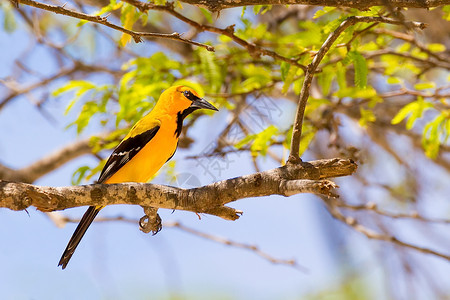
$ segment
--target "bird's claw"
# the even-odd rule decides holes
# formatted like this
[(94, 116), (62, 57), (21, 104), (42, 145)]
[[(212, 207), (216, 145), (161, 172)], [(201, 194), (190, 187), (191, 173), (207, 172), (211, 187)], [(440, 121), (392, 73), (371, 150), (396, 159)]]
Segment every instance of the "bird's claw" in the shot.
[(157, 209), (151, 208), (144, 208), (144, 210), (146, 214), (141, 218), (139, 222), (140, 230), (145, 233), (149, 233), (152, 232), (152, 235), (156, 235), (162, 228), (162, 220), (157, 212)]

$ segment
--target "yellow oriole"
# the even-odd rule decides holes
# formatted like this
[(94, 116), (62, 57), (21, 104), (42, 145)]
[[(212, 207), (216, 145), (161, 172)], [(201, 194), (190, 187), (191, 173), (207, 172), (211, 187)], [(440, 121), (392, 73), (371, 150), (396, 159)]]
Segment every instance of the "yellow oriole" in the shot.
[[(174, 86), (164, 91), (152, 111), (137, 122), (126, 136), (115, 149), (107, 161), (100, 175), (98, 182), (108, 184), (128, 182), (147, 182), (175, 153), (182, 128), (182, 124), (185, 117), (197, 109), (208, 109), (218, 111), (215, 107), (205, 100), (199, 97), (195, 91), (187, 87), (181, 86)], [(83, 216), (68, 244), (59, 262), (59, 266), (65, 269), (77, 246), (88, 228), (98, 213), (105, 206), (90, 206)]]

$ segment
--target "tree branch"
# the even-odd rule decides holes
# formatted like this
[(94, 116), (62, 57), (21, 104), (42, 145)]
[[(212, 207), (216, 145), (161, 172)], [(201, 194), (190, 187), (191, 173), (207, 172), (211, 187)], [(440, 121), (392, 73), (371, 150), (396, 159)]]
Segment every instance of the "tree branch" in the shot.
[(179, 229), (183, 231), (191, 234), (214, 242), (219, 243), (236, 248), (240, 248), (249, 251), (274, 264), (281, 264), (293, 267), (298, 270), (304, 272), (308, 272), (308, 269), (301, 265), (293, 259), (284, 259), (276, 258), (269, 254), (261, 250), (258, 246), (240, 242), (237, 242), (226, 238), (203, 232), (194, 229), (186, 226), (178, 222), (170, 222), (168, 223), (164, 223), (163, 227), (170, 227)]
[(31, 0), (18, 0), (17, 2), (21, 4), (27, 5), (58, 14), (69, 16), (78, 19), (100, 24), (122, 32), (129, 35), (133, 38), (136, 43), (142, 42), (142, 37), (150, 37), (163, 38), (170, 39), (187, 43), (202, 47), (210, 51), (214, 51), (214, 47), (187, 39), (181, 37), (181, 34), (174, 32), (169, 34), (165, 33), (160, 33), (138, 32), (131, 30), (125, 28), (114, 24), (109, 22), (106, 17), (90, 15), (79, 12), (69, 9), (64, 8), (64, 6), (56, 6), (38, 2)]
[(22, 210), (33, 206), (42, 211), (52, 211), (81, 206), (94, 205), (131, 204), (149, 207), (184, 210), (215, 215), (228, 220), (237, 220), (240, 212), (223, 205), (243, 198), (267, 196), (276, 194), (286, 196), (302, 193), (314, 193), (329, 196), (335, 196), (331, 191), (338, 186), (326, 178), (350, 175), (356, 171), (357, 165), (353, 160), (336, 158), (314, 161), (300, 165), (288, 165), (270, 170), (216, 182), (199, 188), (185, 189), (162, 185), (138, 183), (110, 184), (95, 184), (82, 186), (64, 187), (43, 187), (22, 183), (0, 181), (0, 206), (14, 210)]
[[(256, 245), (252, 245), (247, 243), (239, 242), (220, 236), (211, 234), (197, 230), (191, 227), (186, 226), (176, 221), (162, 223), (162, 227), (167, 228), (174, 228), (198, 237), (227, 246), (243, 249), (249, 251), (273, 264), (287, 265), (305, 273), (309, 271), (307, 268), (301, 265), (294, 259), (289, 259), (277, 258), (270, 254), (260, 249), (260, 247)], [(60, 213), (54, 212), (52, 213), (46, 213), (47, 217), (59, 228), (63, 228), (68, 223), (79, 223), (81, 219), (66, 217)], [(136, 219), (128, 218), (121, 216), (115, 217), (97, 217), (94, 221), (95, 223), (106, 222), (122, 222), (135, 225), (139, 223)]]
[[(26, 167), (17, 170), (9, 168), (0, 164), (0, 180), (19, 182), (32, 183), (44, 175), (47, 174), (68, 162), (80, 156), (87, 154), (92, 153), (92, 147), (90, 143), (92, 137), (88, 137), (88, 138), (77, 141), (59, 149), (38, 160)], [(107, 134), (96, 135), (102, 140), (107, 139)]]
[(355, 218), (346, 216), (342, 214), (333, 202), (335, 201), (328, 201), (324, 200), (328, 207), (328, 210), (333, 217), (351, 227), (357, 231), (365, 235), (367, 238), (372, 239), (390, 242), (397, 245), (415, 250), (426, 254), (430, 254), (450, 261), (450, 255), (438, 252), (434, 250), (427, 248), (414, 245), (400, 240), (394, 236), (379, 233), (366, 227), (359, 223)]
[(421, 221), (427, 223), (431, 223), (450, 224), (450, 219), (445, 219), (427, 218), (421, 215), (416, 211), (411, 212), (407, 213), (396, 212), (396, 213), (385, 210), (379, 208), (377, 204), (373, 202), (367, 202), (366, 204), (354, 205), (349, 204), (344, 202), (337, 201), (333, 204), (341, 208), (357, 211), (370, 211), (382, 216), (394, 219), (411, 219)]
[[(302, 161), (299, 156), (300, 142), (305, 108), (309, 96), (311, 84), (316, 70), (321, 61), (334, 43), (340, 35), (342, 33), (349, 27), (360, 22), (367, 22), (365, 23), (377, 22), (400, 25), (404, 23), (393, 19), (382, 17), (352, 16), (342, 22), (327, 38), (311, 62), (307, 67), (305, 77), (299, 97), (296, 116), (294, 122), (290, 150), (290, 154), (288, 159), (288, 163), (298, 163)], [(412, 28), (416, 28), (425, 29), (426, 24), (419, 22), (405, 22)]]
[(247, 41), (235, 35), (234, 24), (222, 29), (217, 27), (216, 27), (199, 23), (177, 12), (174, 7), (173, 3), (168, 2), (166, 5), (157, 5), (152, 3), (148, 3), (137, 0), (122, 0), (122, 1), (134, 6), (143, 12), (145, 12), (149, 10), (162, 11), (166, 12), (172, 15), (172, 16), (202, 32), (206, 31), (226, 36), (232, 39), (234, 42), (243, 47), (253, 56), (260, 56), (260, 55), (272, 57), (273, 59), (283, 61), (293, 65), (305, 71), (306, 71), (306, 67), (298, 62), (298, 59), (286, 57), (279, 54), (274, 51), (270, 50)]
[(22, 87), (17, 82), (13, 82), (0, 79), (0, 83), (12, 91), (4, 98), (0, 100), (0, 111), (12, 100), (17, 97), (21, 95), (27, 94), (39, 88), (45, 87), (56, 80), (64, 77), (73, 75), (79, 72), (93, 73), (96, 72), (104, 72), (106, 73), (122, 75), (124, 72), (120, 70), (113, 71), (102, 66), (94, 66), (86, 65), (80, 61), (74, 61), (74, 65), (69, 68), (62, 68), (55, 74), (41, 80), (41, 81)]
[(450, 0), (426, 0), (428, 1), (420, 0), (354, 0), (350, 1), (346, 0), (180, 0), (183, 2), (198, 6), (204, 7), (212, 11), (219, 11), (223, 9), (253, 5), (292, 5), (296, 4), (320, 6), (343, 7), (349, 7), (363, 10), (375, 6), (383, 6), (387, 4), (393, 7), (422, 8), (429, 8), (449, 4)]

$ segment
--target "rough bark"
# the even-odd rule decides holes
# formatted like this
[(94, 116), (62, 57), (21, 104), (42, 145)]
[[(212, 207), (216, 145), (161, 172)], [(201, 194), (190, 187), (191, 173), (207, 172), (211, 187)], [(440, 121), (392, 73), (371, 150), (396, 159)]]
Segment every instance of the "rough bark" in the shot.
[(348, 7), (360, 9), (366, 9), (373, 6), (379, 6), (388, 5), (394, 7), (419, 8), (429, 8), (449, 4), (450, 0), (350, 0), (352, 1), (346, 0), (182, 0), (182, 2), (207, 8), (212, 11), (219, 11), (223, 9), (251, 5), (292, 5), (297, 4), (321, 6), (342, 7)]
[(290, 164), (274, 169), (221, 181), (197, 188), (188, 189), (152, 184), (134, 183), (112, 184), (95, 184), (82, 186), (62, 187), (44, 187), (21, 183), (0, 181), (0, 206), (14, 210), (22, 210), (32, 206), (42, 211), (52, 211), (81, 206), (96, 205), (129, 204), (148, 207), (184, 210), (215, 215), (225, 219), (234, 220), (238, 218), (240, 212), (223, 205), (243, 198), (276, 195), (289, 196), (300, 193), (313, 193), (334, 196), (333, 189), (338, 187), (326, 178), (350, 175), (356, 171), (358, 165), (350, 159), (332, 159), (320, 160), (299, 164)]

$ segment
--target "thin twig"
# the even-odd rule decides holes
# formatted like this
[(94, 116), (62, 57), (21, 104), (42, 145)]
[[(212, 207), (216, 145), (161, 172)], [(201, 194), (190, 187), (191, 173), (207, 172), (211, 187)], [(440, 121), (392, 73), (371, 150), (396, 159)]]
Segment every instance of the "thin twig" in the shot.
[(336, 201), (335, 204), (342, 208), (359, 211), (363, 210), (364, 211), (371, 211), (379, 215), (395, 219), (412, 219), (424, 222), (433, 223), (450, 224), (450, 219), (436, 219), (428, 218), (421, 216), (418, 212), (406, 213), (394, 213), (383, 210), (378, 207), (375, 203), (371, 202), (361, 205), (352, 205), (345, 203), (341, 201)]
[(208, 25), (201, 24), (175, 11), (173, 3), (168, 3), (165, 5), (156, 5), (152, 3), (146, 3), (136, 0), (121, 0), (136, 7), (144, 12), (151, 10), (164, 11), (170, 14), (176, 18), (202, 32), (206, 31), (226, 36), (232, 39), (234, 42), (247, 49), (250, 55), (255, 56), (263, 55), (271, 57), (276, 60), (284, 61), (301, 69), (306, 72), (306, 66), (298, 63), (298, 59), (285, 57), (271, 50), (267, 49), (246, 41), (243, 39), (235, 35), (234, 30), (234, 24), (223, 29)]
[(431, 249), (414, 245), (400, 240), (394, 236), (387, 235), (379, 233), (364, 226), (359, 223), (355, 218), (346, 216), (342, 214), (334, 203), (332, 203), (336, 200), (330, 200), (332, 201), (324, 200), (327, 205), (328, 210), (333, 217), (351, 227), (357, 231), (365, 235), (367, 238), (389, 242), (397, 245), (418, 251), (422, 253), (429, 254), (442, 258), (450, 262), (450, 255), (444, 254)]
[(386, 98), (402, 96), (408, 95), (417, 97), (418, 96), (425, 98), (433, 98), (437, 99), (450, 98), (450, 93), (440, 93), (437, 90), (433, 93), (426, 92), (414, 90), (410, 90), (406, 88), (402, 88), (402, 89), (394, 91), (392, 91), (380, 94), (378, 95), (382, 98)]
[(72, 75), (78, 72), (104, 72), (112, 74), (116, 73), (119, 74), (123, 74), (124, 72), (119, 70), (115, 71), (109, 69), (102, 66), (92, 66), (86, 65), (79, 61), (75, 61), (73, 66), (69, 68), (64, 68), (55, 74), (43, 79), (40, 81), (29, 85), (24, 87), (20, 87), (16, 82), (12, 82), (0, 79), (0, 83), (6, 86), (6, 87), (12, 91), (4, 98), (0, 100), (0, 111), (7, 104), (16, 97), (22, 95), (27, 94), (39, 88), (45, 87), (54, 81), (61, 78)]
[[(175, 228), (185, 232), (208, 240), (228, 246), (244, 249), (249, 251), (274, 264), (287, 265), (305, 273), (309, 271), (306, 267), (302, 266), (294, 259), (284, 259), (276, 258), (269, 254), (263, 251), (257, 246), (244, 243), (238, 242), (222, 237), (211, 234), (205, 233), (183, 225), (179, 222), (165, 222), (161, 225), (165, 228)], [(80, 219), (69, 218), (57, 212), (45, 213), (58, 228), (62, 228), (68, 223), (78, 223)], [(121, 222), (133, 224), (138, 224), (138, 220), (128, 218), (121, 216), (115, 217), (97, 217), (94, 222)]]
[(269, 254), (259, 249), (259, 247), (254, 245), (233, 241), (229, 239), (206, 233), (205, 233), (183, 225), (178, 222), (172, 222), (168, 223), (164, 223), (163, 226), (177, 228), (189, 233), (205, 239), (209, 240), (226, 245), (247, 250), (254, 253), (259, 256), (268, 261), (274, 264), (281, 264), (291, 266), (298, 270), (304, 272), (308, 272), (307, 268), (298, 264), (295, 260), (291, 259), (281, 259), (275, 258)]
[(450, 70), (450, 62), (446, 61), (437, 61), (433, 59), (424, 59), (408, 53), (402, 53), (398, 52), (388, 49), (382, 49), (374, 51), (365, 54), (364, 56), (366, 59), (370, 59), (375, 57), (387, 55), (392, 55), (405, 58), (410, 59), (423, 64), (428, 65), (435, 68), (443, 68), (449, 70)]
[(212, 46), (182, 38), (182, 35), (176, 32), (170, 33), (171, 34), (164, 33), (160, 33), (138, 32), (131, 30), (125, 28), (114, 24), (109, 22), (106, 17), (97, 16), (86, 14), (69, 9), (67, 9), (62, 6), (56, 6), (38, 2), (31, 0), (18, 0), (19, 3), (27, 5), (58, 14), (68, 16), (82, 20), (100, 24), (122, 32), (129, 35), (133, 38), (136, 43), (142, 42), (142, 37), (164, 38), (178, 41), (191, 44), (197, 46), (202, 47), (210, 51), (214, 51), (214, 47)]
[(405, 33), (391, 30), (384, 28), (378, 28), (374, 30), (374, 33), (378, 35), (380, 34), (384, 34), (392, 37), (398, 39), (405, 41), (414, 45), (418, 48), (423, 52), (431, 56), (440, 61), (450, 62), (448, 58), (440, 55), (430, 50), (424, 45), (420, 42), (412, 35)]

